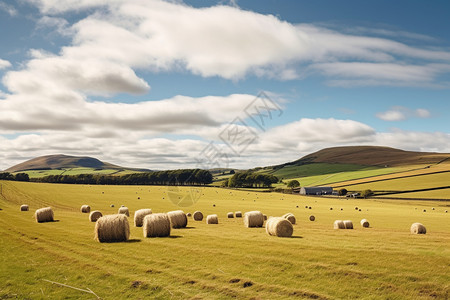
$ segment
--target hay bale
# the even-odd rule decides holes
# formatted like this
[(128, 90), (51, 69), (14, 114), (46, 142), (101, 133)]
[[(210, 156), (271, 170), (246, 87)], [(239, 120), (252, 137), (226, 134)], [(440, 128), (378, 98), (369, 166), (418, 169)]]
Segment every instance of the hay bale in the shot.
[(89, 216), (89, 220), (92, 222), (96, 222), (99, 218), (103, 216), (101, 212), (96, 210), (91, 212), (90, 212)]
[(291, 213), (288, 213), (282, 216), (282, 217), (286, 219), (291, 222), (291, 224), (295, 225), (296, 224), (296, 220), (295, 216)]
[(128, 218), (129, 216), (129, 209), (127, 207), (121, 206), (118, 211), (118, 214), (123, 214), (127, 216)]
[(345, 229), (345, 226), (344, 221), (340, 220), (336, 220), (334, 223), (334, 229)]
[(144, 217), (143, 224), (143, 233), (144, 237), (165, 237), (170, 236), (171, 226), (170, 220), (169, 216), (165, 213), (158, 213), (154, 214), (149, 214)]
[(330, 206), (330, 210), (333, 210), (332, 206), (331, 208)]
[(413, 223), (411, 226), (410, 230), (411, 234), (426, 234), (426, 229), (424, 225), (420, 223)]
[(266, 225), (266, 233), (272, 236), (283, 237), (291, 237), (293, 233), (293, 226), (291, 222), (286, 219), (282, 217), (272, 217), (267, 220)]
[(264, 221), (266, 221), (268, 218), (266, 214), (263, 214)]
[(191, 217), (192, 215), (189, 211), (186, 215), (187, 217)]
[(344, 220), (343, 222), (345, 226), (345, 229), (353, 229), (353, 225), (352, 221), (348, 220)]
[(242, 212), (240, 211), (236, 211), (235, 213), (235, 217), (238, 218), (242, 218)]
[(432, 210), (435, 210), (434, 206), (433, 208), (432, 206)]
[(167, 213), (168, 217), (169, 217), (172, 228), (176, 229), (177, 228), (184, 228), (187, 226), (188, 220), (186, 215), (182, 210), (178, 210), (176, 211), (171, 211)]
[(423, 212), (426, 212), (426, 209), (423, 209)]
[(214, 215), (208, 215), (206, 219), (206, 223), (209, 224), (218, 224), (218, 218), (217, 214), (212, 214)]
[(264, 218), (263, 214), (259, 211), (251, 211), (246, 213), (245, 212), (243, 222), (244, 220), (244, 225), (249, 228), (252, 227), (262, 227), (264, 223)]
[(312, 214), (309, 218), (310, 221), (315, 221), (315, 216), (313, 215)]
[(89, 205), (82, 205), (80, 209), (81, 212), (84, 213), (90, 213), (91, 209)]
[(445, 213), (448, 213), (448, 210), (445, 210)]
[(134, 219), (134, 226), (137, 227), (142, 227), (143, 225), (143, 220), (146, 215), (152, 214), (152, 210), (150, 209), (140, 209), (136, 211), (135, 210)]
[(54, 220), (54, 215), (53, 211), (51, 207), (44, 207), (46, 208), (42, 208), (35, 211), (35, 218), (38, 223), (47, 222), (53, 222)]
[(228, 212), (227, 214), (227, 218), (234, 218), (234, 213), (232, 212)]
[(369, 223), (366, 219), (362, 219), (360, 222), (361, 226), (365, 228), (367, 228), (371, 225)]
[(355, 210), (358, 210), (358, 207), (355, 207)]
[(193, 215), (193, 219), (196, 221), (201, 221), (203, 220), (203, 216), (202, 212), (198, 211), (195, 211)]
[(130, 234), (130, 230), (127, 216), (124, 214), (115, 214), (113, 215), (106, 215), (98, 219), (95, 225), (95, 239), (101, 243), (106, 242), (120, 242), (127, 241)]
[(25, 204), (23, 204), (22, 206), (21, 204), (20, 211), (29, 211), (29, 206)]
[(312, 209), (312, 207), (310, 206), (307, 208)]
[(110, 205), (111, 209), (112, 208), (116, 206), (113, 204)]

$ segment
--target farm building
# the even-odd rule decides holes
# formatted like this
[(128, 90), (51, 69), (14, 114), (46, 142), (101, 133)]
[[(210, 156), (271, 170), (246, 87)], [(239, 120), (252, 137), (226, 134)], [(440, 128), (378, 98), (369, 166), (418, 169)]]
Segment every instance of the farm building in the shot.
[(333, 192), (333, 188), (331, 187), (301, 187), (300, 192), (301, 195), (331, 195)]

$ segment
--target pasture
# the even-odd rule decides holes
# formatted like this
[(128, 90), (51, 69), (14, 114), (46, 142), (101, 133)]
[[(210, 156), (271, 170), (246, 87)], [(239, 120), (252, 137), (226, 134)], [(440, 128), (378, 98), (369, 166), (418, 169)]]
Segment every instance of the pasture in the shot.
[[(197, 299), (283, 299), (289, 297), (303, 299), (445, 299), (450, 297), (450, 225), (449, 202), (320, 198), (257, 192), (240, 191), (210, 187), (188, 188), (170, 188), (162, 186), (100, 186), (29, 183), (3, 181), (0, 199), (0, 298), (41, 299), (94, 299), (92, 294), (54, 284), (44, 280), (56, 282), (86, 290), (90, 289), (103, 299), (144, 299), (148, 298)], [(143, 238), (142, 228), (133, 227), (132, 217), (135, 210), (150, 207), (154, 213), (182, 209), (186, 212), (202, 211), (204, 215), (215, 214), (219, 215), (219, 225), (189, 220), (187, 229), (173, 229), (169, 238)], [(88, 215), (79, 211), (82, 204), (89, 204), (92, 210), (99, 210), (105, 214), (114, 214), (122, 204), (130, 209), (130, 241), (122, 243), (99, 243), (94, 240), (94, 223), (88, 221)], [(264, 228), (245, 228), (241, 218), (226, 219), (227, 212), (259, 210), (270, 216), (280, 216), (288, 212), (294, 213), (297, 220), (292, 238), (279, 238), (267, 235)], [(56, 222), (37, 224), (33, 218), (34, 210), (50, 205), (54, 210)], [(354, 230), (333, 230), (333, 223), (336, 219), (353, 221)], [(427, 235), (413, 235), (408, 231), (413, 222), (420, 222), (427, 227)], [(173, 203), (188, 204), (190, 198), (185, 195), (193, 195), (199, 201), (188, 207), (180, 207)], [(365, 217), (370, 223), (370, 228), (362, 228), (358, 222)], [(20, 212), (20, 204), (29, 204), (30, 212)], [(310, 214), (315, 216), (315, 222), (308, 221)]]

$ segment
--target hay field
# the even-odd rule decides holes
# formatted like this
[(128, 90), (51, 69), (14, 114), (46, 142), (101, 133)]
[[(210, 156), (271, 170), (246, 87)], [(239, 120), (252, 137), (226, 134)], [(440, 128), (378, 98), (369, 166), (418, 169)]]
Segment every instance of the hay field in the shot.
[[(172, 299), (218, 299), (239, 298), (284, 299), (291, 296), (300, 299), (444, 299), (450, 298), (450, 214), (443, 211), (449, 207), (450, 202), (431, 202), (331, 199), (208, 188), (200, 188), (194, 191), (201, 196), (193, 206), (182, 208), (185, 212), (202, 211), (204, 215), (215, 214), (219, 215), (219, 225), (209, 225), (189, 219), (188, 228), (172, 230), (170, 238), (143, 238), (142, 228), (135, 228), (130, 217), (131, 240), (126, 243), (102, 244), (94, 241), (94, 223), (79, 211), (81, 204), (89, 204), (92, 210), (99, 210), (105, 214), (116, 213), (121, 204), (127, 206), (132, 216), (135, 210), (149, 207), (155, 213), (181, 209), (168, 199), (168, 188), (151, 186), (94, 186), (45, 184), (12, 182), (1, 182), (4, 197), (0, 197), (0, 287), (0, 298), (39, 299), (94, 299), (94, 295), (43, 281), (48, 280), (83, 289), (89, 288), (103, 299), (142, 299), (149, 298)], [(227, 211), (243, 211), (260, 210), (269, 216), (280, 216), (288, 212), (295, 214), (297, 220), (292, 238), (279, 238), (267, 235), (264, 228), (245, 228), (241, 218), (227, 219)], [(57, 222), (37, 224), (33, 218), (35, 208), (52, 206)], [(354, 230), (332, 230), (335, 219), (353, 220)], [(413, 222), (420, 222), (427, 227), (427, 235), (410, 235), (409, 230)], [(171, 189), (172, 196), (178, 192), (181, 199), (191, 188)], [(360, 228), (359, 221), (364, 218), (368, 219), (372, 228)], [(20, 204), (30, 204), (30, 212), (20, 212)], [(315, 215), (316, 221), (309, 221), (309, 215)], [(361, 208), (361, 212), (354, 210), (355, 205)], [(313, 208), (305, 210), (305, 204)]]

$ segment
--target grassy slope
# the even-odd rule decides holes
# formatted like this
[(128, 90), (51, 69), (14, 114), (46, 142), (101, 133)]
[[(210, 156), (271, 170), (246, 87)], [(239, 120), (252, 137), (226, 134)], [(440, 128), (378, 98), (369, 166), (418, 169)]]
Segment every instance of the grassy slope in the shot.
[[(196, 204), (184, 211), (202, 210), (205, 214), (218, 213), (220, 225), (208, 225), (190, 220), (188, 229), (173, 230), (171, 238), (150, 239), (142, 238), (142, 229), (131, 227), (131, 243), (99, 244), (92, 239), (94, 224), (87, 221), (87, 215), (79, 213), (79, 206), (87, 204), (106, 213), (114, 213), (121, 204), (128, 206), (133, 213), (138, 208), (150, 207), (156, 212), (173, 210), (179, 208), (167, 199), (168, 189), (164, 187), (55, 185), (12, 182), (1, 182), (6, 200), (0, 199), (0, 248), (3, 254), (0, 258), (0, 298), (13, 297), (38, 299), (42, 298), (92, 299), (91, 295), (49, 284), (42, 278), (82, 288), (89, 287), (104, 299), (131, 298), (188, 298), (193, 297), (213, 299), (261, 297), (267, 299), (282, 299), (292, 296), (303, 298), (425, 299), (450, 297), (450, 275), (447, 270), (450, 263), (450, 229), (447, 225), (450, 215), (443, 212), (449, 203), (323, 199), (288, 195), (243, 192), (211, 188), (197, 189), (203, 195)], [(226, 212), (240, 210), (245, 211), (259, 209), (269, 215), (279, 215), (290, 211), (296, 214), (299, 225), (294, 226), (294, 238), (282, 239), (266, 235), (263, 228), (250, 229), (243, 226), (241, 219), (225, 219)], [(32, 217), (34, 209), (51, 204), (59, 222), (40, 224), (35, 223)], [(354, 220), (355, 230), (339, 231), (331, 229), (334, 219), (349, 219)], [(409, 235), (409, 226), (414, 222), (423, 222), (429, 233), (424, 236)], [(372, 228), (362, 230), (357, 222), (364, 217), (370, 220)], [(18, 208), (21, 203), (29, 203), (31, 212), (20, 212)], [(421, 208), (437, 207), (435, 211), (421, 214)], [(316, 215), (316, 222), (306, 221), (310, 214)], [(243, 283), (251, 280), (252, 286), (244, 288)], [(314, 209), (294, 208), (309, 205)], [(362, 207), (362, 212), (355, 211), (354, 206)], [(181, 194), (191, 189), (184, 188), (179, 190)], [(117, 204), (115, 208), (110, 208), (111, 203)]]
[(53, 170), (34, 170), (19, 172), (17, 173), (27, 173), (30, 178), (39, 178), (51, 175), (74, 175), (85, 174), (106, 175), (123, 175), (133, 173), (138, 173), (141, 171), (130, 170), (122, 169), (124, 170), (110, 169), (105, 169), (83, 168), (67, 168), (69, 169)]

